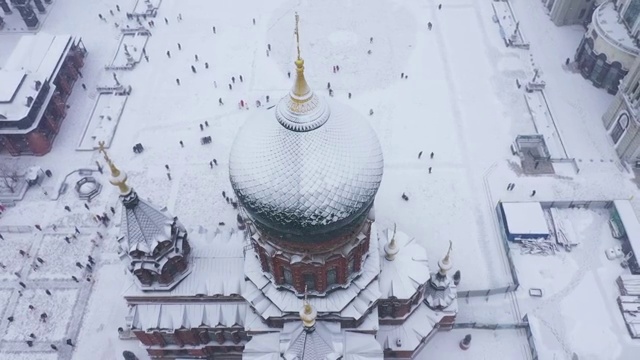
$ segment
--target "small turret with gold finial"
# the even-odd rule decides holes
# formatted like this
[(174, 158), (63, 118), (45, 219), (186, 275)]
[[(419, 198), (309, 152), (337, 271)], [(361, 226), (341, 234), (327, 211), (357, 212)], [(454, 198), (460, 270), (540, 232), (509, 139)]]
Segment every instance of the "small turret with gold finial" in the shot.
[(304, 326), (306, 332), (312, 332), (315, 328), (315, 324), (317, 315), (317, 311), (312, 307), (307, 298), (307, 287), (305, 286), (304, 302), (303, 307), (300, 311), (299, 314)]

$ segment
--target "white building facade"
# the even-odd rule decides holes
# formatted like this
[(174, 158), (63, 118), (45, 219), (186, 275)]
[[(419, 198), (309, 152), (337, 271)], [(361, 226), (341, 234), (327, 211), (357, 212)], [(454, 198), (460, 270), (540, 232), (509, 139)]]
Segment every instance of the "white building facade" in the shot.
[(602, 0), (543, 0), (543, 4), (548, 11), (551, 19), (554, 24), (558, 26), (581, 24), (587, 25), (596, 7), (604, 1)]
[(603, 121), (609, 137), (619, 157), (626, 162), (637, 168), (640, 157), (640, 120), (638, 111), (640, 107), (640, 58), (634, 64), (629, 74), (621, 86), (620, 90), (603, 116)]
[(637, 39), (640, 26), (638, 19), (640, 11), (640, 0), (620, 0), (616, 1), (606, 1), (596, 8), (592, 16), (592, 20), (578, 48), (574, 57), (582, 76), (592, 82), (594, 86), (605, 89), (612, 94), (616, 94), (621, 81), (631, 68), (640, 51)]

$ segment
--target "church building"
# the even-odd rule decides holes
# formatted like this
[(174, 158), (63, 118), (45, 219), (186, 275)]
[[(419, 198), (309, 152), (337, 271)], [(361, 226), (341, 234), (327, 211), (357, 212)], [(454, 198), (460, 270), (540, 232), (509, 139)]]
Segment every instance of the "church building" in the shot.
[(451, 247), (436, 269), (429, 267), (426, 251), (415, 238), (396, 228), (384, 228), (375, 222), (374, 201), (383, 176), (383, 154), (377, 135), (365, 119), (351, 108), (315, 93), (305, 79), (305, 63), (301, 56), (296, 14), (297, 58), (295, 62), (295, 81), (290, 92), (270, 110), (258, 112), (243, 125), (232, 146), (229, 162), (230, 181), (239, 205), (237, 229), (227, 230), (217, 229), (212, 235), (188, 234), (179, 219), (143, 200), (127, 183), (127, 175), (117, 168), (102, 149), (111, 170), (111, 183), (118, 186), (123, 207), (120, 237), (121, 257), (130, 274), (124, 295), (130, 309), (123, 332), (135, 336), (153, 359), (373, 359), (414, 357), (436, 332), (451, 329), (457, 313), (456, 287), (449, 273), (452, 266)]

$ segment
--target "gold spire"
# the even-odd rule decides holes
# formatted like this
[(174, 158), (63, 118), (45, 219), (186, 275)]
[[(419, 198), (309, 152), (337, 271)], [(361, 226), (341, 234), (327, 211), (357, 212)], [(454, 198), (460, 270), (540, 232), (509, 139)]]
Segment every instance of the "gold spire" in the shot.
[(308, 329), (313, 329), (316, 321), (317, 312), (313, 308), (309, 302), (307, 298), (307, 287), (305, 284), (304, 303), (303, 307), (299, 313), (301, 319), (305, 328)]
[(450, 239), (450, 244), (449, 248), (445, 257), (438, 262), (439, 268), (439, 273), (444, 276), (452, 267), (451, 263), (450, 262), (450, 255), (452, 248), (452, 242)]
[(446, 255), (444, 259), (443, 260), (444, 263), (447, 264), (449, 263), (449, 259), (452, 248), (452, 242), (450, 239), (450, 245)]
[(291, 98), (294, 102), (298, 103), (302, 103), (307, 102), (310, 98), (311, 90), (306, 81), (304, 75), (304, 61), (301, 57), (300, 52), (299, 27), (299, 16), (296, 12), (295, 18), (296, 20), (295, 33), (296, 37), (297, 55), (297, 59), (295, 60), (296, 70), (296, 79), (293, 88), (291, 92)]
[(131, 190), (126, 183), (127, 178), (126, 174), (120, 171), (109, 157), (105, 149), (104, 145), (105, 145), (104, 141), (99, 141), (99, 152), (102, 153), (105, 160), (109, 166), (111, 171), (111, 176), (110, 183), (118, 187), (121, 193), (121, 194), (125, 194)]
[(385, 255), (386, 260), (391, 261), (393, 261), (395, 257), (399, 252), (399, 248), (397, 246), (395, 238), (396, 234), (396, 225), (394, 222), (394, 227), (393, 234), (390, 239), (384, 247)]

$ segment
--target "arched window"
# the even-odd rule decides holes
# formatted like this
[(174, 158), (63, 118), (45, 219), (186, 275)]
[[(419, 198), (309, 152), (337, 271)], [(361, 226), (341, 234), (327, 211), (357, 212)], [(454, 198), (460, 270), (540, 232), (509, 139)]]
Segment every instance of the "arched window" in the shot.
[(303, 275), (304, 282), (305, 286), (308, 290), (314, 290), (316, 289), (315, 282), (315, 274), (309, 273)]
[(622, 113), (618, 118), (611, 133), (611, 137), (614, 142), (614, 144), (618, 144), (619, 141), (629, 124), (629, 117), (626, 113)]
[(327, 272), (327, 284), (328, 286), (333, 285), (337, 282), (337, 273), (336, 268), (330, 268)]
[(294, 284), (293, 283), (292, 274), (290, 270), (286, 268), (283, 268), (283, 273), (284, 283), (290, 285)]

